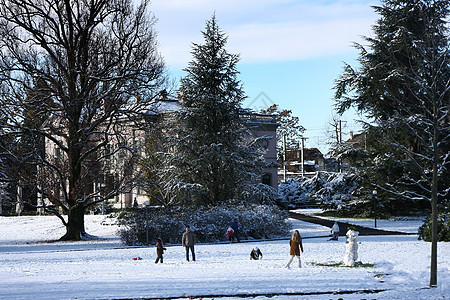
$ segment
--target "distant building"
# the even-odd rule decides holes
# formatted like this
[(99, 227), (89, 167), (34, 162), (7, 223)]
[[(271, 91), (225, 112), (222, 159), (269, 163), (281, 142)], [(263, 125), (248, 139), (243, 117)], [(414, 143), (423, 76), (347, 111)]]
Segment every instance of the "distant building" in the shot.
[(366, 137), (364, 132), (356, 134), (355, 135), (353, 131), (350, 131), (350, 136), (349, 138), (345, 143), (353, 148), (364, 149), (366, 148)]
[(283, 155), (279, 160), (280, 167), (278, 171), (278, 177), (280, 181), (291, 178), (297, 178), (303, 176), (310, 177), (314, 176), (318, 172), (324, 170), (324, 159), (323, 155), (319, 149), (315, 148), (304, 148), (303, 151), (300, 149), (288, 149), (285, 154), (285, 161), (283, 161)]
[(278, 168), (277, 157), (277, 146), (276, 131), (279, 125), (275, 115), (268, 115), (252, 113), (241, 114), (241, 122), (247, 126), (254, 137), (257, 138), (265, 137), (263, 144), (265, 151), (264, 158), (271, 166), (265, 169), (261, 178), (261, 182), (270, 186), (278, 190), (278, 179), (277, 172)]
[[(163, 126), (144, 126), (140, 128), (135, 127), (132, 122), (124, 120), (120, 123), (122, 132), (126, 133), (126, 141), (122, 141), (122, 145), (116, 144), (111, 144), (105, 149), (105, 153), (98, 154), (107, 157), (92, 173), (90, 177), (85, 179), (87, 183), (84, 191), (85, 195), (95, 193), (106, 194), (113, 189), (119, 179), (117, 176), (125, 172), (132, 172), (134, 168), (129, 164), (130, 158), (128, 154), (116, 150), (125, 144), (136, 149), (140, 149), (140, 155), (144, 154), (143, 150), (148, 139), (153, 138), (155, 134), (162, 134), (154, 130), (164, 130)], [(248, 126), (247, 134), (257, 137), (266, 137), (263, 146), (266, 150), (264, 158), (273, 165), (266, 169), (260, 179), (262, 183), (269, 185), (276, 189), (278, 188), (277, 171), (276, 130), (279, 125), (276, 120), (275, 116), (246, 113), (241, 116), (242, 123)], [(147, 123), (145, 124), (162, 122), (164, 118), (169, 117), (173, 113), (183, 108), (178, 100), (169, 99), (166, 93), (162, 93), (159, 98), (155, 99), (150, 105), (141, 122)], [(136, 187), (124, 190), (121, 194), (116, 195), (113, 199), (108, 200), (107, 205), (111, 205), (115, 208), (124, 208), (136, 206), (142, 206), (149, 199), (144, 190), (138, 184)], [(55, 143), (46, 138), (45, 143), (46, 153), (52, 163), (59, 164), (63, 164), (66, 159)], [(63, 193), (58, 185), (53, 188), (53, 197), (61, 198)], [(39, 195), (40, 200), (43, 201), (42, 195)], [(105, 202), (101, 206), (104, 208)]]
[[(275, 115), (269, 115), (245, 112), (241, 114), (240, 117), (242, 124), (246, 125), (248, 129), (247, 134), (251, 135), (254, 138), (258, 138), (265, 137), (263, 144), (265, 151), (264, 157), (266, 161), (270, 163), (272, 166), (265, 169), (261, 178), (261, 182), (270, 186), (276, 189), (278, 188), (278, 184), (277, 171), (278, 167), (277, 160), (276, 137), (276, 130), (279, 125)], [(152, 104), (148, 114), (153, 122), (159, 122), (166, 116), (182, 108), (181, 104), (178, 100), (170, 99), (163, 95)]]

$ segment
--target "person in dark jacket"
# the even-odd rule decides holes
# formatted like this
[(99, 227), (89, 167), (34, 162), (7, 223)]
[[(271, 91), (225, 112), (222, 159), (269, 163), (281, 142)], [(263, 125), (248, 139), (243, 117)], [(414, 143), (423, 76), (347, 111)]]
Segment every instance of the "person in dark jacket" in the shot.
[(250, 260), (262, 260), (263, 256), (263, 255), (259, 248), (257, 247), (253, 248), (250, 254)]
[(192, 259), (194, 262), (195, 260), (195, 253), (194, 249), (195, 241), (195, 234), (191, 231), (190, 230), (190, 226), (188, 225), (186, 225), (186, 232), (183, 233), (182, 240), (182, 246), (185, 247), (186, 251), (186, 260), (189, 261), (189, 250), (191, 251)]
[(167, 249), (163, 247), (162, 239), (160, 238), (157, 239), (156, 248), (157, 258), (155, 262), (156, 263), (160, 262), (163, 263), (163, 256), (164, 250), (166, 250)]
[(233, 239), (236, 238), (237, 242), (241, 242), (240, 241), (239, 233), (240, 235), (239, 228), (239, 224), (237, 219), (233, 219), (235, 220), (230, 224), (232, 225), (230, 225), (234, 232), (233, 233)]

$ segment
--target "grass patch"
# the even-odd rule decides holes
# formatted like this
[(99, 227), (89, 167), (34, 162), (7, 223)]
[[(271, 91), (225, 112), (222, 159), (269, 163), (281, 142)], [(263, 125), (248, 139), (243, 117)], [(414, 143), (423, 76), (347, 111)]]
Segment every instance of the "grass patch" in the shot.
[(368, 263), (356, 262), (355, 266), (347, 266), (343, 265), (343, 262), (333, 263), (314, 263), (310, 263), (315, 266), (332, 267), (346, 267), (351, 268), (355, 267), (366, 268), (373, 268), (374, 266), (374, 264)]
[(340, 263), (311, 263), (312, 265), (317, 266), (333, 267), (337, 267), (342, 266), (342, 262), (338, 262)]

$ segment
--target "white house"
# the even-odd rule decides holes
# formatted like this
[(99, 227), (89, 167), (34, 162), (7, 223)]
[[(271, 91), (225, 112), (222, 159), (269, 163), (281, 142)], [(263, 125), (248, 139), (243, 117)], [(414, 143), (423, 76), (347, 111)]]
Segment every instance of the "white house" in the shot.
[[(275, 116), (250, 113), (246, 113), (241, 116), (242, 123), (247, 125), (250, 133), (255, 137), (266, 137), (264, 146), (266, 150), (265, 159), (273, 165), (265, 170), (260, 182), (271, 186), (276, 189), (278, 188), (277, 169), (276, 130), (279, 125), (276, 120)], [(94, 171), (90, 182), (86, 187), (86, 194), (98, 193), (102, 195), (108, 194), (115, 185), (118, 179), (117, 175), (133, 167), (125, 163), (129, 158), (124, 152), (114, 151), (121, 146), (116, 142), (111, 144), (106, 148), (105, 152), (98, 155), (107, 156), (98, 167), (99, 170)], [(143, 122), (160, 122), (161, 119), (182, 108), (179, 100), (169, 99), (163, 92), (160, 97), (152, 101), (143, 119)], [(148, 197), (143, 189), (137, 185), (132, 188), (123, 190), (108, 201), (106, 205), (111, 205), (115, 208), (125, 208), (137, 205), (142, 207), (148, 199)], [(146, 139), (151, 137), (151, 133), (147, 132), (142, 128), (135, 128), (131, 122), (124, 120), (120, 123), (122, 129), (125, 133), (126, 139), (123, 143), (136, 149), (141, 149), (140, 153), (143, 155)], [(64, 153), (57, 148), (54, 143), (46, 138), (45, 143), (46, 154), (55, 162), (64, 160)], [(104, 203), (100, 205), (100, 209), (106, 207)]]

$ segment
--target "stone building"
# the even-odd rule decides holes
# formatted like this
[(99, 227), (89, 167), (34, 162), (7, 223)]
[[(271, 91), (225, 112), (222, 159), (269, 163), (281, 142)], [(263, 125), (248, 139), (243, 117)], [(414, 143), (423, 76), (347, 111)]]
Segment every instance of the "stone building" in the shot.
[[(174, 112), (182, 108), (179, 100), (169, 99), (166, 94), (161, 94), (160, 97), (155, 99), (150, 105), (143, 117), (141, 121), (148, 125), (138, 128), (125, 120), (120, 123), (121, 129), (126, 139), (120, 142), (112, 143), (106, 147), (105, 152), (96, 154), (107, 157), (98, 165), (97, 169), (92, 171), (90, 178), (86, 178), (87, 182), (84, 192), (86, 194), (97, 193), (104, 196), (113, 191), (119, 177), (118, 175), (127, 172), (132, 172), (136, 167), (130, 164), (133, 160), (123, 152), (117, 151), (117, 149), (124, 146), (136, 149), (140, 149), (140, 156), (144, 155), (144, 148), (148, 139), (152, 138), (152, 135), (159, 134), (153, 130), (162, 127), (152, 125), (160, 122)], [(260, 181), (276, 189), (278, 188), (277, 167), (276, 130), (279, 125), (274, 116), (249, 113), (246, 113), (241, 116), (242, 123), (248, 127), (247, 132), (254, 137), (264, 137), (265, 159), (271, 163), (271, 167), (265, 169)], [(117, 208), (125, 208), (135, 206), (142, 206), (149, 198), (139, 184), (133, 184), (131, 189), (123, 189), (121, 193), (117, 193), (106, 202), (101, 203), (97, 211), (105, 212), (105, 207), (110, 206)], [(65, 160), (64, 155), (50, 140), (46, 139), (45, 144), (46, 153), (54, 163), (61, 163)], [(53, 189), (57, 198), (62, 193), (57, 186)]]

